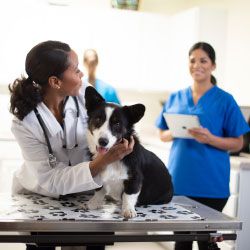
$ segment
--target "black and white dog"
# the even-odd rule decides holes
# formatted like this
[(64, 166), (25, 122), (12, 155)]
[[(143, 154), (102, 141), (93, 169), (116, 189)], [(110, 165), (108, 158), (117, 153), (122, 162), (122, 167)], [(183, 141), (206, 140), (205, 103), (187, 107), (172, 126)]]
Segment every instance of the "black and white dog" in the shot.
[(170, 174), (162, 161), (153, 153), (145, 149), (140, 143), (135, 133), (133, 126), (136, 123), (143, 117), (145, 110), (145, 106), (141, 104), (137, 104), (129, 106), (119, 106), (112, 103), (106, 103), (100, 94), (92, 87), (88, 86), (85, 93), (85, 104), (88, 116), (88, 134), (87, 136), (89, 149), (94, 159), (99, 153), (103, 153), (107, 151), (114, 145), (119, 142), (124, 138), (129, 141), (132, 134), (135, 141), (134, 147), (132, 152), (121, 160), (108, 165), (99, 175), (102, 180), (103, 184), (102, 188), (96, 190), (95, 195), (84, 205), (89, 209), (96, 209), (102, 207), (106, 194), (116, 200), (122, 201), (122, 215), (127, 218), (131, 218), (136, 216), (135, 205), (154, 204), (161, 204), (170, 202), (173, 195), (173, 188)]

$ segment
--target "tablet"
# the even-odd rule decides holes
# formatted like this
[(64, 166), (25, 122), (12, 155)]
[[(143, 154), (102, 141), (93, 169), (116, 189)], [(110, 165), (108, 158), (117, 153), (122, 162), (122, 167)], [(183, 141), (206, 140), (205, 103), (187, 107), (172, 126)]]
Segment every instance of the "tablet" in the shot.
[(200, 127), (201, 126), (199, 120), (198, 116), (196, 115), (176, 114), (172, 114), (164, 113), (163, 115), (170, 130), (171, 131), (174, 138), (193, 138), (193, 136), (188, 133), (188, 129)]

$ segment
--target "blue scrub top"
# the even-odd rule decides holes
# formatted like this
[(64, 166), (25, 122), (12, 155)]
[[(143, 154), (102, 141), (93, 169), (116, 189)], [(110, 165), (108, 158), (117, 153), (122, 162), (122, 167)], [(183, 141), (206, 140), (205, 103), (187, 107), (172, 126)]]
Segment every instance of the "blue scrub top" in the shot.
[[(227, 198), (230, 194), (229, 189), (230, 167), (229, 155), (227, 151), (222, 150), (209, 145), (200, 143), (193, 139), (187, 139), (175, 138), (172, 145), (169, 160), (168, 167), (173, 181), (175, 194), (197, 197), (214, 198)], [(164, 112), (168, 113), (191, 114), (198, 115), (201, 125), (209, 130), (213, 134), (220, 137), (238, 137), (249, 131), (249, 127), (232, 95), (215, 86), (210, 89), (201, 97), (196, 105), (193, 102), (191, 86), (185, 89), (172, 94), (165, 104), (161, 113), (156, 122), (156, 126), (162, 130), (167, 130), (168, 127), (163, 116)]]
[(101, 94), (104, 99), (108, 102), (112, 102), (115, 103), (120, 104), (120, 101), (118, 97), (115, 89), (110, 85), (106, 83), (99, 79), (96, 79), (95, 83), (95, 87), (99, 94)]

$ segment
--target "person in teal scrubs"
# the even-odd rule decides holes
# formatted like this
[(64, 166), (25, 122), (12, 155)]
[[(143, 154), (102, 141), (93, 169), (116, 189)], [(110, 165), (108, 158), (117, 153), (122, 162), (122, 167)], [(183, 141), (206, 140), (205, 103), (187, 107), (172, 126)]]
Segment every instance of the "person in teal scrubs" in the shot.
[(84, 65), (87, 70), (88, 74), (88, 78), (87, 80), (90, 84), (96, 88), (96, 89), (102, 96), (107, 102), (111, 102), (115, 103), (120, 104), (120, 101), (116, 92), (115, 88), (113, 87), (109, 84), (101, 80), (96, 78), (96, 70), (98, 63), (98, 56), (96, 51), (92, 49), (89, 49), (84, 52)]
[[(165, 142), (173, 141), (169, 158), (168, 167), (171, 174), (174, 186), (175, 195), (185, 195), (219, 211), (222, 211), (230, 194), (229, 188), (230, 170), (229, 151), (239, 151), (243, 145), (243, 135), (249, 131), (249, 127), (232, 95), (223, 90), (216, 85), (216, 80), (212, 73), (216, 67), (215, 56), (215, 52), (212, 46), (207, 43), (200, 42), (193, 45), (189, 52), (189, 70), (194, 83), (185, 89), (180, 90), (170, 95), (169, 99), (165, 103), (161, 113), (156, 121), (156, 125), (159, 129), (160, 139)], [(202, 127), (190, 129), (189, 133), (194, 137), (191, 139), (173, 138), (162, 113), (187, 114), (198, 115)], [(192, 242), (177, 242), (174, 249), (192, 249)], [(208, 249), (208, 242), (198, 242), (199, 249)]]

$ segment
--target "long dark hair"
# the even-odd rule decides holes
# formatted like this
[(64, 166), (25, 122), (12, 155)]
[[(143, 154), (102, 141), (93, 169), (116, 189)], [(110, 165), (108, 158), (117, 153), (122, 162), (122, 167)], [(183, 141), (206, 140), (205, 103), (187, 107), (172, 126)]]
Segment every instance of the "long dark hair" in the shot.
[[(207, 54), (211, 61), (214, 66), (216, 63), (216, 54), (214, 48), (209, 44), (205, 42), (199, 42), (195, 44), (190, 48), (189, 53), (189, 57), (192, 53), (192, 52), (198, 49), (204, 50), (203, 51)], [(217, 81), (215, 77), (211, 74), (211, 83), (214, 85), (218, 84), (217, 83)]]
[(43, 99), (44, 94), (46, 89), (48, 85), (48, 81), (49, 77), (54, 76), (61, 78), (64, 71), (68, 68), (69, 64), (69, 60), (68, 59), (71, 48), (68, 44), (57, 41), (47, 41), (38, 44), (30, 50), (26, 57), (25, 65), (25, 69), (28, 77), (21, 76), (21, 77), (16, 79), (12, 84), (9, 84), (9, 90), (11, 94), (10, 102), (11, 104), (10, 108), (10, 112), (15, 115), (18, 119), (23, 120), (24, 117), (38, 105)]

